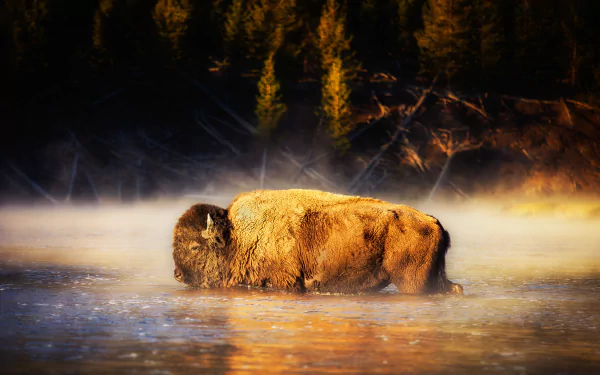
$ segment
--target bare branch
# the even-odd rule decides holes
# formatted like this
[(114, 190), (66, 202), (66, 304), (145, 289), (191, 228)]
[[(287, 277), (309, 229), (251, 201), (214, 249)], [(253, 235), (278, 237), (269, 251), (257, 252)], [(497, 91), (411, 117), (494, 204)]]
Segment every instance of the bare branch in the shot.
[(572, 119), (569, 108), (568, 107), (565, 102), (564, 98), (561, 98), (560, 103), (561, 103), (567, 117), (568, 122), (571, 127), (574, 125)]
[(526, 103), (537, 104), (556, 104), (557, 102), (558, 101), (548, 100), (543, 100), (533, 99), (518, 97), (503, 95), (499, 97), (502, 99), (514, 101), (518, 101)]
[(437, 89), (434, 93), (439, 96), (445, 98), (458, 102), (462, 104), (466, 107), (471, 109), (479, 114), (487, 120), (489, 119), (488, 115), (483, 107), (480, 108), (474, 104), (466, 100), (461, 98), (457, 95), (450, 91), (437, 92)]
[[(433, 132), (434, 142), (447, 156), (447, 158), (441, 171), (426, 201), (431, 201), (444, 178), (454, 156), (458, 153), (477, 149), (482, 146), (482, 142), (475, 144), (471, 142), (468, 127), (462, 127), (460, 128), (450, 130), (446, 129), (438, 129), (438, 132), (443, 133), (446, 139), (443, 139)], [(463, 141), (454, 140), (453, 135), (454, 131), (466, 131), (466, 137)]]
[(177, 152), (172, 150), (169, 148), (161, 144), (149, 137), (143, 132), (139, 132), (140, 137), (159, 148), (183, 160), (185, 160), (191, 163), (200, 167), (205, 167), (205, 166), (201, 164), (196, 160), (192, 158), (188, 157)]
[(598, 111), (600, 112), (600, 108), (589, 104), (578, 101), (573, 100), (569, 99), (566, 99), (566, 102), (589, 110)]
[(100, 197), (97, 189), (93, 179), (91, 175), (86, 168), (85, 170), (84, 168), (84, 174), (85, 174), (89, 184), (97, 202), (101, 202)]
[(67, 193), (65, 200), (66, 202), (70, 202), (75, 179), (77, 174), (78, 160), (79, 162), (80, 154), (76, 152), (75, 158), (73, 164), (71, 178), (68, 188)]
[(266, 174), (267, 156), (267, 149), (265, 148), (263, 153), (262, 160), (262, 164), (260, 178), (260, 188), (263, 189), (264, 187), (265, 178)]
[(238, 122), (238, 124), (247, 130), (252, 134), (258, 134), (258, 130), (252, 125), (246, 121), (238, 115), (230, 108), (207, 89), (206, 87), (196, 80), (186, 75), (187, 78), (198, 88), (202, 91), (216, 104)]
[(296, 182), (297, 180), (303, 172), (306, 167), (310, 164), (312, 155), (314, 152), (314, 146), (305, 157), (303, 162), (300, 168), (297, 172), (292, 179), (293, 182)]
[(7, 163), (8, 166), (12, 169), (21, 177), (31, 185), (31, 187), (43, 196), (49, 201), (54, 204), (58, 204), (59, 202), (55, 199), (38, 184), (30, 178), (22, 171), (16, 166), (15, 165), (11, 163)]
[(206, 118), (204, 116), (204, 122), (200, 120), (197, 112), (196, 117), (196, 122), (210, 135), (220, 143), (224, 146), (228, 147), (233, 153), (239, 156), (241, 153), (237, 148), (221, 135), (215, 128), (211, 126), (206, 122)]
[(458, 195), (464, 198), (470, 198), (469, 195), (468, 195), (461, 190), (456, 184), (449, 180), (448, 179), (448, 183), (454, 190)]
[[(303, 171), (306, 175), (314, 179), (320, 181), (327, 189), (334, 190), (338, 188), (335, 183), (324, 176), (312, 168), (308, 167), (304, 167)], [(279, 152), (295, 166), (302, 169), (302, 164), (297, 161), (294, 157), (289, 150), (287, 152), (282, 150)]]
[(427, 199), (428, 202), (432, 200), (432, 199), (435, 195), (439, 186), (443, 179), (450, 165), (450, 163), (454, 155), (455, 154), (451, 154), (446, 160), (442, 169), (436, 181), (436, 182), (430, 192)]
[(246, 135), (251, 134), (244, 128), (241, 129), (223, 120), (213, 116), (207, 116), (207, 118), (218, 122), (228, 127), (238, 133)]

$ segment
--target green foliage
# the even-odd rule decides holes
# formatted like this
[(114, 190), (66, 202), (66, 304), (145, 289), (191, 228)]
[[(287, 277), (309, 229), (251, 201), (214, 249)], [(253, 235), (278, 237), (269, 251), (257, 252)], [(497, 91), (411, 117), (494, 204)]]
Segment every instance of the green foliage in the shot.
[(328, 125), (328, 131), (337, 149), (343, 152), (349, 147), (348, 133), (352, 130), (352, 125), (350, 121), (350, 90), (347, 84), (347, 74), (342, 65), (342, 59), (338, 57), (332, 60), (327, 73), (323, 76), (321, 94), (322, 94), (321, 105), (321, 111)]
[(466, 0), (429, 0), (423, 10), (423, 30), (416, 33), (416, 37), (421, 51), (421, 67), (423, 72), (432, 76), (440, 72), (447, 72), (449, 80), (456, 77), (462, 80), (476, 80), (480, 77), (481, 59), (480, 50), (481, 46), (478, 3)]
[(188, 30), (188, 26), (191, 22), (193, 10), (193, 5), (190, 0), (158, 0), (154, 8), (153, 17), (155, 23), (160, 37), (164, 43), (168, 45), (174, 59), (181, 59), (184, 53), (182, 46), (182, 41)]
[(421, 50), (421, 54), (422, 70), (429, 74), (435, 74), (442, 69), (446, 69), (448, 65), (452, 62), (456, 49), (454, 45), (456, 38), (456, 34), (454, 29), (452, 0), (429, 0), (425, 6), (423, 12), (424, 29), (415, 35)]
[(119, 65), (142, 65), (149, 66), (158, 65), (156, 61), (160, 61), (157, 46), (160, 39), (153, 16), (155, 4), (148, 2), (132, 2), (117, 0), (101, 0), (94, 16), (93, 35), (93, 45), (101, 59)]
[(49, 44), (47, 30), (50, 16), (48, 0), (28, 0), (18, 1), (12, 0), (7, 5), (14, 15), (12, 34), (13, 41), (16, 51), (16, 64), (22, 68), (26, 66), (30, 69), (46, 65), (44, 59), (48, 51)]
[(108, 27), (109, 20), (114, 9), (116, 0), (100, 0), (97, 10), (94, 17), (93, 31), (92, 38), (94, 47), (100, 51), (106, 51), (109, 47), (110, 42), (109, 39), (109, 25)]
[(489, 81), (501, 74), (499, 68), (505, 48), (504, 34), (502, 29), (501, 6), (498, 2), (492, 1), (483, 1), (479, 8), (481, 19), (480, 37), (481, 45), (480, 49), (481, 57), (480, 56), (482, 75)]
[(422, 15), (422, 10), (427, 0), (395, 0), (397, 18), (397, 22), (392, 29), (397, 38), (393, 45), (397, 45), (398, 55), (397, 59), (402, 63), (403, 75), (412, 72), (416, 73), (419, 67), (418, 65), (419, 47), (416, 39), (414, 35), (416, 31), (423, 28)]
[(246, 13), (243, 21), (246, 40), (246, 47), (250, 54), (256, 56), (264, 45), (270, 31), (267, 24), (267, 18), (270, 8), (268, 0), (256, 0), (256, 1), (248, 3), (248, 10)]
[(321, 112), (327, 123), (328, 131), (336, 148), (343, 152), (349, 147), (349, 141), (347, 135), (352, 128), (350, 121), (350, 90), (347, 84), (349, 78), (349, 69), (343, 65), (348, 64), (351, 39), (346, 37), (345, 24), (346, 15), (344, 10), (339, 6), (335, 0), (326, 0), (317, 30), (317, 48), (320, 53), (321, 67), (325, 73), (322, 77), (321, 98)]
[(296, 13), (296, 0), (276, 0), (271, 10), (272, 18), (272, 24), (275, 30), (280, 29), (279, 31), (275, 31), (271, 36), (270, 44), (273, 50), (279, 49), (282, 45), (284, 41), (283, 39), (286, 34), (296, 30), (299, 26)]
[(264, 65), (258, 85), (258, 94), (256, 98), (257, 102), (255, 113), (258, 120), (258, 124), (259, 134), (263, 136), (268, 136), (275, 130), (281, 117), (287, 109), (286, 105), (281, 102), (280, 85), (275, 76), (274, 61), (274, 57), (272, 53), (265, 61)]
[[(484, 91), (492, 89), (530, 96), (583, 94), (600, 90), (600, 2), (585, 0), (427, 0), (367, 0), (363, 1), (321, 0), (152, 0), (5, 0), (1, 5), (0, 24), (3, 69), (6, 76), (12, 75), (48, 87), (52, 80), (66, 82), (66, 76), (77, 82), (98, 78), (92, 74), (85, 76), (90, 63), (118, 80), (140, 71), (157, 78), (166, 61), (179, 60), (178, 67), (184, 66), (194, 73), (205, 73), (216, 64), (236, 66), (230, 75), (262, 72), (261, 84), (266, 85), (266, 66), (277, 60), (277, 86), (317, 79), (332, 85), (332, 66), (335, 61), (341, 61), (342, 81), (347, 85), (356, 73), (354, 50), (372, 73), (384, 71), (398, 77), (410, 79), (419, 72), (430, 77), (447, 70), (450, 84), (467, 89), (476, 87)], [(112, 63), (110, 67), (93, 64), (99, 61)]]
[(244, 0), (233, 0), (226, 13), (225, 14), (225, 23), (223, 40), (225, 45), (224, 46), (227, 53), (231, 54), (233, 49), (236, 47), (235, 45), (241, 35), (241, 30), (244, 12)]
[(422, 24), (421, 17), (421, 9), (423, 8), (424, 0), (396, 0), (397, 5), (398, 23), (399, 32), (402, 39), (410, 37)]
[(349, 55), (351, 38), (347, 37), (345, 27), (346, 13), (335, 0), (327, 0), (323, 8), (319, 24), (317, 30), (317, 37), (316, 44), (320, 57), (321, 67), (323, 71), (327, 71), (335, 61)]
[(285, 35), (296, 28), (297, 24), (295, 10), (296, 0), (256, 0), (258, 1), (248, 3), (248, 9), (244, 17), (245, 47), (250, 58), (264, 60), (271, 54), (279, 50), (284, 43)]

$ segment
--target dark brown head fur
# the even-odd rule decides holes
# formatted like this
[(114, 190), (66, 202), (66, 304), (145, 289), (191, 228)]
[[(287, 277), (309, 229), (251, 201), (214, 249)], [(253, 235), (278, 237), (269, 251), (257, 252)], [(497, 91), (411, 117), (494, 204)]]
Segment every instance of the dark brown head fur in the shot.
[[(175, 265), (174, 275), (177, 280), (190, 286), (207, 288), (221, 286), (225, 273), (225, 264), (224, 259), (228, 250), (227, 245), (229, 238), (229, 221), (227, 215), (227, 210), (213, 205), (205, 204), (197, 204), (188, 209), (179, 219), (174, 229), (173, 236), (173, 257)], [(206, 227), (209, 214), (213, 222), (212, 229)]]

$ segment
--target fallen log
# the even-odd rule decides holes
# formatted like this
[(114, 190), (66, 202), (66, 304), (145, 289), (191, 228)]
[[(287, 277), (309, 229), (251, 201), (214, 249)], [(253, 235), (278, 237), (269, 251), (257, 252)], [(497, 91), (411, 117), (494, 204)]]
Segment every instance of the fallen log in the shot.
[(569, 103), (583, 108), (586, 109), (600, 112), (600, 108), (589, 104), (578, 101), (577, 101), (570, 99), (566, 99), (565, 101)]
[(466, 107), (474, 111), (479, 114), (487, 120), (489, 120), (489, 116), (488, 115), (483, 107), (479, 108), (474, 104), (466, 100), (459, 97), (455, 94), (453, 92), (447, 91), (445, 93), (445, 97), (453, 101), (459, 102), (460, 103)]
[(572, 119), (570, 111), (563, 97), (562, 99), (561, 97), (560, 102), (563, 108), (570, 126), (572, 127), (574, 125)]
[(407, 131), (409, 126), (419, 113), (425, 101), (434, 90), (434, 86), (437, 80), (437, 76), (433, 81), (429, 89), (423, 92), (421, 96), (417, 102), (408, 113), (406, 113), (400, 124), (398, 124), (394, 133), (391, 137), (387, 144), (381, 147), (380, 151), (373, 157), (367, 165), (351, 182), (348, 188), (349, 193), (355, 192), (358, 185), (363, 178), (373, 167), (388, 150), (398, 139), (400, 135)]

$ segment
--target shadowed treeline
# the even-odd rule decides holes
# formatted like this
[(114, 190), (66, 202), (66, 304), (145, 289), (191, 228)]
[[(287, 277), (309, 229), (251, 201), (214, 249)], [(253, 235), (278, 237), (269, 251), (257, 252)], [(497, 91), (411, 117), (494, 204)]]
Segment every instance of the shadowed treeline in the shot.
[(209, 194), (224, 183), (235, 190), (267, 187), (307, 186), (342, 192), (373, 194), (401, 190), (409, 197), (433, 199), (439, 194), (462, 199), (478, 194), (526, 193), (535, 195), (594, 194), (599, 190), (600, 122), (596, 96), (600, 82), (600, 5), (590, 1), (482, 0), (396, 0), (374, 1), (298, 0), (147, 0), (5, 0), (0, 6), (0, 111), (4, 114), (0, 172), (1, 194), (11, 200), (42, 199), (56, 203), (73, 199), (128, 200), (201, 191)]

